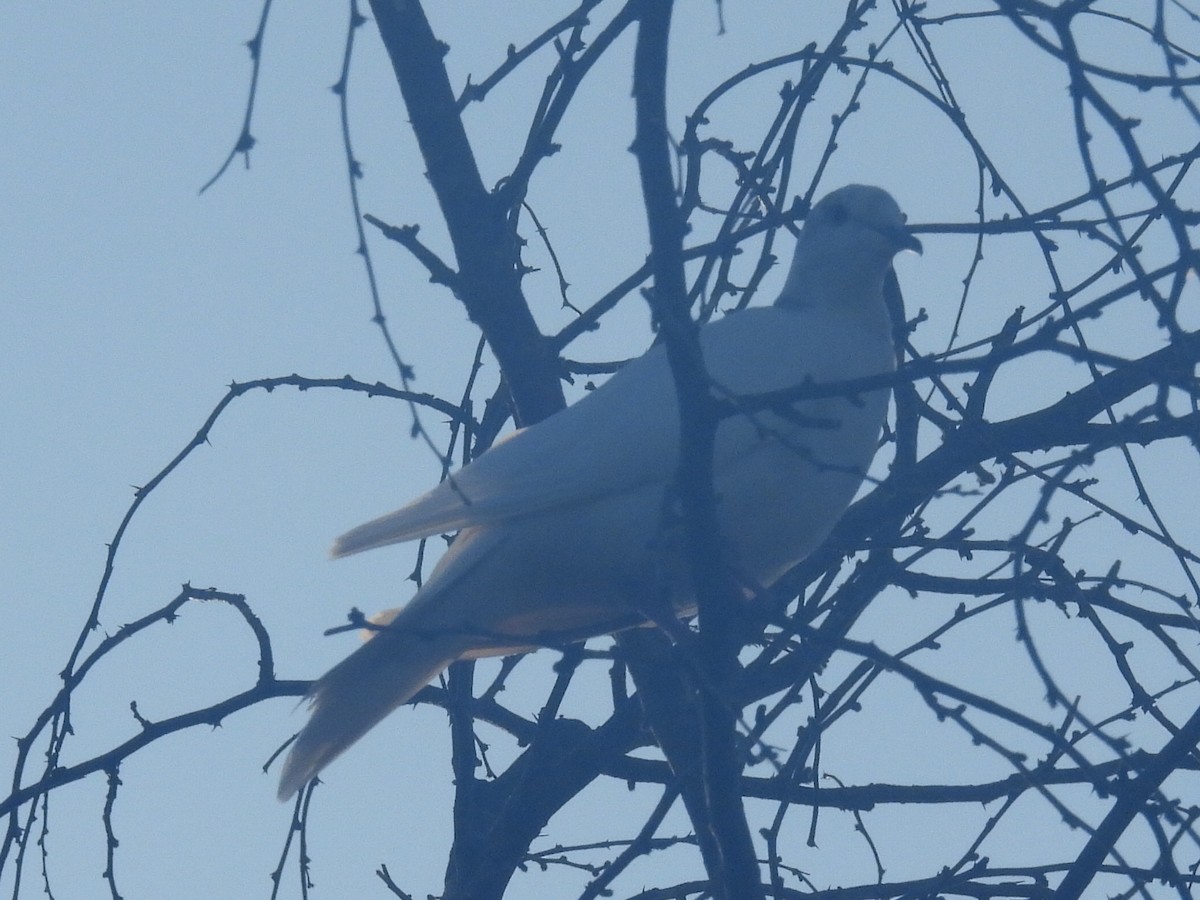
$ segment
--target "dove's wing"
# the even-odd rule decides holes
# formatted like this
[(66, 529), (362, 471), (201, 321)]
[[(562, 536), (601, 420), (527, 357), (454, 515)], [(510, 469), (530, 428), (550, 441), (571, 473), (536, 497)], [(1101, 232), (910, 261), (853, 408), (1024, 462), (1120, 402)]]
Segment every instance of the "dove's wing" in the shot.
[(354, 529), (339, 538), (332, 552), (336, 556), (524, 515), (567, 504), (584, 502), (604, 492), (628, 490), (639, 482), (663, 478), (672, 465), (679, 430), (668, 431), (653, 419), (670, 406), (672, 386), (663, 353), (652, 351), (625, 366), (602, 387), (535, 426), (519, 430), (503, 440), (429, 492), (396, 511)]

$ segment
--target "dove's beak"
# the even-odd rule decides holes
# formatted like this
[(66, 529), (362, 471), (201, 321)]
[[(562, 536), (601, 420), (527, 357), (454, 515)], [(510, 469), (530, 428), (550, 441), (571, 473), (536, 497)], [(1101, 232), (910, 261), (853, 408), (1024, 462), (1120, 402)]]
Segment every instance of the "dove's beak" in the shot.
[(895, 236), (900, 249), (906, 249), (914, 251), (919, 254), (923, 254), (923, 247), (921, 241), (914, 235), (906, 229), (900, 229)]
[(919, 254), (923, 254), (923, 246), (919, 239), (903, 224), (898, 224), (880, 227), (875, 225), (874, 229), (895, 246), (894, 253), (905, 249), (914, 251)]

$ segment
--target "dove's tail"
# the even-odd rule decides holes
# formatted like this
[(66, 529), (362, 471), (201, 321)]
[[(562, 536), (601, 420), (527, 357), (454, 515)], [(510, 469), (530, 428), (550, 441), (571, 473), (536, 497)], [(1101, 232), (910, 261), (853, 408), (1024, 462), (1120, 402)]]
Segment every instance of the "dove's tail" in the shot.
[(314, 683), (309, 693), (312, 707), (311, 717), (294, 742), (284, 767), (278, 792), (279, 800), (285, 801), (338, 756), (393, 710), (408, 700), (436, 675), (459, 656), (463, 649), (461, 639), (414, 634), (403, 629), (389, 628), (377, 633), (361, 647)]

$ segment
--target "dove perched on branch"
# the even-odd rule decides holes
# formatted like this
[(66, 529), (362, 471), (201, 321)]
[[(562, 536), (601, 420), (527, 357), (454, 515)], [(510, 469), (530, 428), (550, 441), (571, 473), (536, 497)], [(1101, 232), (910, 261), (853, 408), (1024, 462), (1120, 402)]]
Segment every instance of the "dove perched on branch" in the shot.
[[(664, 348), (658, 345), (574, 405), (499, 442), (437, 487), (399, 510), (354, 529), (336, 541), (334, 556), (459, 530), (458, 536), (407, 606), (376, 618), (384, 627), (311, 686), (311, 715), (285, 763), (278, 795), (285, 799), (455, 660), (522, 652), (644, 624), (667, 601), (682, 616), (695, 610), (677, 528), (665, 514), (678, 460), (680, 426), (672, 378)], [(850, 184), (816, 203), (803, 226), (787, 281), (774, 306), (742, 310), (700, 327), (699, 338), (713, 394), (736, 409), (719, 423), (714, 450), (714, 489), (726, 563), (747, 591), (770, 585), (822, 542), (858, 491), (878, 444), (889, 396), (886, 387), (797, 400), (786, 407), (755, 405), (750, 398), (795, 387), (827, 386), (890, 373), (896, 368), (892, 326), (883, 298), (883, 281), (897, 251), (921, 248), (892, 197), (879, 188)]]

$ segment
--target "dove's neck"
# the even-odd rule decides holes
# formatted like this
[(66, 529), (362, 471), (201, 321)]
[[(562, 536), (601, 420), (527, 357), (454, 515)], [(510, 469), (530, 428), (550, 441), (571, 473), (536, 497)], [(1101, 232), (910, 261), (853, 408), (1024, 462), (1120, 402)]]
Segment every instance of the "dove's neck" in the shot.
[(840, 259), (835, 255), (824, 255), (814, 258), (796, 258), (776, 305), (782, 307), (852, 320), (868, 331), (890, 336), (891, 323), (883, 297), (883, 282), (890, 260), (861, 259)]

